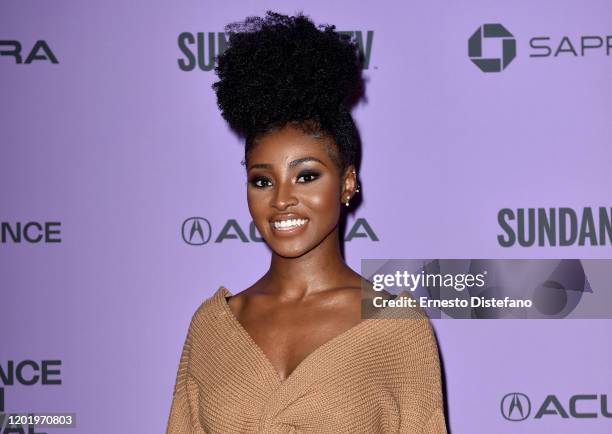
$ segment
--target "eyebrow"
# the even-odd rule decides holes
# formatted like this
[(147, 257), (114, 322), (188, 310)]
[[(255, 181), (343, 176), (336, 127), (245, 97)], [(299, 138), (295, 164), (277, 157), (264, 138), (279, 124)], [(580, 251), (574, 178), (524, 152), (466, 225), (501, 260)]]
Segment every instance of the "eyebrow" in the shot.
[[(305, 157), (290, 161), (288, 165), (291, 168), (303, 163), (311, 161), (319, 162), (321, 164), (327, 167), (325, 163), (319, 159), (315, 157), (311, 156)], [(250, 166), (249, 170), (257, 168), (269, 169), (272, 168), (272, 164), (268, 163), (258, 163)]]

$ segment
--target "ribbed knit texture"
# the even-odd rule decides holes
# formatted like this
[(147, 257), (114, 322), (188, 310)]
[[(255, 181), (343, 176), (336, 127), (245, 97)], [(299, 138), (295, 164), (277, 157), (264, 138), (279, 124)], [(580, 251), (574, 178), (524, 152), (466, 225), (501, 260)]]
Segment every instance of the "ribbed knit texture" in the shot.
[(214, 295), (204, 301), (193, 316), (181, 355), (166, 434), (241, 433), (401, 433), (446, 434), (437, 347), (429, 320), (418, 311), (413, 319), (389, 319), (393, 314), (389, 308), (382, 310), (375, 319), (366, 319), (319, 347), (302, 361), (286, 379), (281, 381), (276, 370), (233, 314), (224, 296), (233, 295), (222, 285)]

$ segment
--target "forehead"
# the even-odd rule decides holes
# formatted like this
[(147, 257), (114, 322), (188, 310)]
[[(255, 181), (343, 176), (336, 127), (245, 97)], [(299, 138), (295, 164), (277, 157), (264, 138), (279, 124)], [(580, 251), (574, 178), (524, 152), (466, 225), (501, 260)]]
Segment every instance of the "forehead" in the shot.
[(310, 156), (314, 156), (320, 159), (328, 166), (335, 164), (331, 154), (335, 153), (335, 146), (332, 139), (325, 135), (318, 137), (309, 134), (294, 126), (288, 124), (282, 128), (269, 132), (258, 139), (249, 152), (249, 164), (262, 163), (282, 164), (296, 158)]

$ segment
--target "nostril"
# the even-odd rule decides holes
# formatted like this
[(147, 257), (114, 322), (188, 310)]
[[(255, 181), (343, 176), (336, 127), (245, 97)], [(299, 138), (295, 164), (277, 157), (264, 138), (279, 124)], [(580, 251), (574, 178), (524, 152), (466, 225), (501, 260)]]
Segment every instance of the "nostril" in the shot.
[(273, 200), (273, 206), (274, 206), (278, 208), (285, 208), (289, 206), (296, 205), (298, 202), (296, 198), (278, 198), (278, 197)]

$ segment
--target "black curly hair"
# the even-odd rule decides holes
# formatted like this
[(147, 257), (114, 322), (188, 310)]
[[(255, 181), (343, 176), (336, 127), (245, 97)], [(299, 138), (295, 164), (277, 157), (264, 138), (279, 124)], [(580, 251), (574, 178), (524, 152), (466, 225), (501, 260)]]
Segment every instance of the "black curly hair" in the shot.
[(358, 157), (358, 136), (356, 127), (350, 112), (351, 106), (360, 99), (363, 89), (363, 81), (361, 75), (363, 59), (357, 45), (348, 35), (337, 32), (334, 25), (319, 25), (320, 31), (310, 19), (301, 12), (294, 16), (284, 15), (267, 10), (265, 17), (249, 16), (242, 22), (229, 23), (224, 29), (230, 36), (226, 50), (218, 56), (215, 71), (219, 78), (212, 86), (217, 96), (217, 102), (223, 117), (236, 132), (245, 138), (245, 164), (252, 146), (263, 135), (289, 123), (316, 137), (327, 136), (332, 138), (337, 148), (331, 156), (343, 172), (350, 164), (355, 164)]

